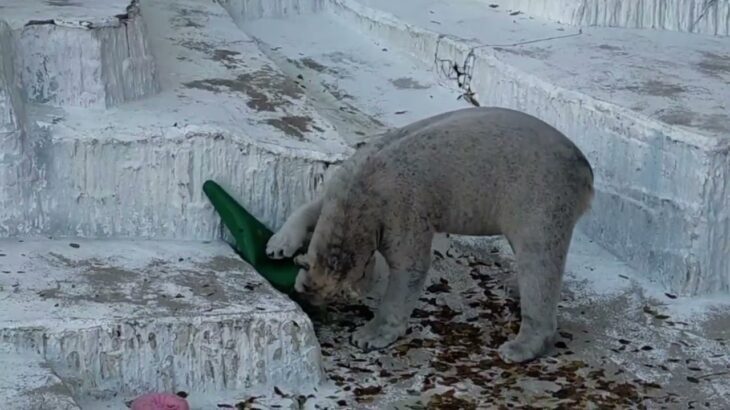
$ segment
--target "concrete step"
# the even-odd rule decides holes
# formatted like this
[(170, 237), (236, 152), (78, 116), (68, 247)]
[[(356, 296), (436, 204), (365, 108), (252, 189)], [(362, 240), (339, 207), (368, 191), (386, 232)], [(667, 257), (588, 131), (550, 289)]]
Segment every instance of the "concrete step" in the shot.
[(412, 53), (454, 84), (474, 93), (480, 104), (504, 106), (532, 113), (562, 130), (584, 150), (595, 168), (597, 193), (591, 214), (581, 225), (589, 236), (651, 279), (678, 294), (693, 295), (730, 292), (730, 234), (730, 204), (728, 152), (730, 145), (730, 118), (727, 111), (730, 89), (726, 85), (730, 78), (726, 43), (722, 38), (681, 33), (593, 28), (583, 31), (504, 12), (475, 2), (350, 0), (330, 0), (325, 7), (344, 22), (394, 49)]
[(4, 369), (0, 373), (0, 399), (3, 409), (12, 410), (81, 410), (74, 400), (70, 391), (48, 366), (40, 356), (24, 352), (18, 352), (8, 344), (0, 343), (0, 366)]
[(4, 313), (0, 319), (0, 341), (23, 354), (38, 354), (78, 399), (128, 397), (151, 391), (186, 391), (202, 393), (245, 390), (259, 386), (303, 389), (321, 382), (320, 349), (309, 319), (294, 302), (275, 290), (224, 243), (58, 239), (0, 240), (0, 304)]
[(523, 12), (532, 16), (572, 25), (589, 26), (600, 26), (649, 29), (660, 29), (723, 36), (730, 36), (730, 0), (660, 0), (638, 1), (614, 0), (556, 0), (552, 1), (536, 0), (481, 0), (485, 7), (497, 6), (508, 12)]

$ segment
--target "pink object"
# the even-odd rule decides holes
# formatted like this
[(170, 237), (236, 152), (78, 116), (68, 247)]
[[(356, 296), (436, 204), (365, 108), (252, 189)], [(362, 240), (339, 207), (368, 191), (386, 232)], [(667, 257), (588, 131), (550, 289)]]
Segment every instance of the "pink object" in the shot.
[(131, 406), (131, 410), (190, 410), (187, 401), (183, 398), (173, 394), (163, 393), (150, 393), (143, 395), (134, 400)]

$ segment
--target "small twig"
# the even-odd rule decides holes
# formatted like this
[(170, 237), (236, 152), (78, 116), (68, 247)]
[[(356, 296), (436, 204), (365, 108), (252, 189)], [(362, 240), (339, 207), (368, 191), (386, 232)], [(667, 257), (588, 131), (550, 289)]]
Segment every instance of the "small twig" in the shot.
[(717, 0), (706, 0), (702, 11), (696, 20), (691, 24), (689, 28), (689, 32), (692, 32), (698, 23), (705, 17), (707, 12), (708, 12), (709, 8), (717, 3)]
[(730, 371), (724, 371), (720, 372), (712, 373), (709, 374), (698, 376), (697, 379), (704, 379), (716, 376), (721, 376), (730, 374)]
[(582, 35), (582, 28), (577, 33), (530, 40), (507, 44), (480, 44), (469, 49), (461, 65), (450, 59), (443, 59), (439, 58), (439, 53), (441, 42), (446, 36), (441, 34), (438, 38), (434, 58), (434, 63), (437, 67), (442, 75), (451, 80), (456, 80), (459, 88), (462, 92), (457, 99), (463, 99), (475, 106), (481, 106), (476, 97), (476, 92), (471, 89), (471, 81), (473, 77), (474, 68), (476, 60), (475, 50), (488, 47), (497, 48), (513, 47), (566, 38)]
[(473, 49), (488, 47), (513, 47), (541, 42), (550, 41), (560, 39), (568, 38), (583, 35), (581, 28), (577, 33), (565, 34), (566, 35), (555, 36), (537, 39), (524, 41), (520, 42), (505, 44), (484, 44), (474, 47)]

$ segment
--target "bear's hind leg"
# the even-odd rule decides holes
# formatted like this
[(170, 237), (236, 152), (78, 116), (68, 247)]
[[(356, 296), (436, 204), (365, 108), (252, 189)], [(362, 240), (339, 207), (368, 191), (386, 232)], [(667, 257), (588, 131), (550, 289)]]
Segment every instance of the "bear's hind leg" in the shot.
[(547, 235), (542, 240), (533, 238), (516, 243), (517, 273), (521, 311), (521, 325), (517, 336), (499, 347), (499, 355), (506, 362), (517, 363), (531, 360), (545, 353), (553, 342), (557, 328), (557, 306), (560, 300), (563, 272), (573, 229), (558, 235)]

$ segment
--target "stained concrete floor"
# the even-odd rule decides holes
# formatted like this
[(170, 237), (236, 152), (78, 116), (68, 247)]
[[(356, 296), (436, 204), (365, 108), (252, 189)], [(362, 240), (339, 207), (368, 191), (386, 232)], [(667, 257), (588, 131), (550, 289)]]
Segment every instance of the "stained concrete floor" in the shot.
[[(560, 337), (549, 356), (525, 365), (504, 365), (494, 351), (505, 339), (515, 336), (519, 321), (517, 302), (507, 297), (502, 280), (513, 273), (512, 258), (499, 246), (488, 249), (453, 244), (434, 254), (434, 269), (418, 309), (411, 318), (410, 334), (386, 352), (362, 354), (347, 344), (347, 333), (371, 314), (364, 309), (335, 314), (333, 324), (320, 324), (319, 335), (330, 375), (345, 390), (351, 385), (352, 397), (346, 402), (354, 408), (597, 408), (727, 408), (730, 404), (730, 310), (727, 305), (707, 305), (704, 312), (687, 312), (687, 306), (670, 293), (656, 298), (646, 285), (633, 279), (627, 271), (591, 265), (591, 255), (600, 255), (589, 242), (578, 238), (569, 264), (559, 319)], [(597, 269), (602, 274), (615, 276), (594, 281)], [(608, 286), (599, 282), (614, 280), (618, 283)]]
[(419, 304), (411, 318), (408, 334), (387, 350), (364, 354), (347, 342), (351, 332), (371, 317), (377, 305), (377, 293), (382, 290), (377, 279), (372, 297), (361, 304), (330, 305), (326, 313), (310, 312), (322, 349), (328, 381), (316, 391), (292, 393), (283, 389), (215, 399), (188, 397), (196, 405), (235, 406), (247, 409), (289, 408), (294, 409), (506, 409), (510, 408), (535, 409), (583, 408), (588, 409), (721, 409), (730, 407), (730, 304), (720, 299), (690, 300), (663, 292), (660, 288), (645, 282), (623, 264), (616, 262), (579, 234), (572, 247), (559, 314), (559, 338), (549, 355), (523, 365), (506, 365), (497, 357), (496, 348), (517, 332), (519, 323), (518, 302), (508, 296), (503, 283), (513, 272), (513, 259), (504, 242), (496, 238), (485, 245), (461, 238), (434, 243), (433, 269)]

